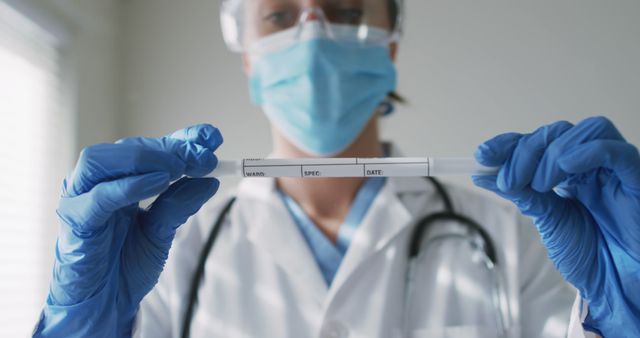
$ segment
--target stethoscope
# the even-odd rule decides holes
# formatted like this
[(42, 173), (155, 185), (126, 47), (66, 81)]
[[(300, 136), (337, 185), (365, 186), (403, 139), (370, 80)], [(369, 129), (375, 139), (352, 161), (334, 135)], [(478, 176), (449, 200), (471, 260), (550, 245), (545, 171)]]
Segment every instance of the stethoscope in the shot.
[[(495, 319), (498, 336), (506, 335), (510, 316), (509, 307), (498, 263), (496, 251), (490, 236), (480, 224), (465, 215), (455, 212), (449, 194), (441, 183), (433, 177), (425, 177), (432, 184), (444, 205), (444, 211), (429, 214), (421, 218), (414, 227), (409, 241), (408, 252), (408, 267), (406, 273), (405, 291), (404, 295), (406, 304), (410, 303), (413, 289), (414, 272), (422, 250), (428, 244), (447, 239), (466, 240), (479, 254), (481, 263), (491, 273), (492, 279), (491, 301), (495, 311)], [(190, 329), (200, 286), (204, 273), (205, 265), (218, 234), (226, 217), (229, 213), (236, 199), (232, 197), (225, 205), (214, 224), (205, 244), (201, 251), (196, 269), (192, 277), (187, 304), (180, 336), (186, 338), (190, 336)], [(439, 224), (448, 223), (452, 220), (461, 226), (462, 231), (441, 231), (424, 241), (425, 235), (435, 228)], [(409, 318), (405, 312), (404, 318)], [(410, 307), (405, 306), (405, 311)]]

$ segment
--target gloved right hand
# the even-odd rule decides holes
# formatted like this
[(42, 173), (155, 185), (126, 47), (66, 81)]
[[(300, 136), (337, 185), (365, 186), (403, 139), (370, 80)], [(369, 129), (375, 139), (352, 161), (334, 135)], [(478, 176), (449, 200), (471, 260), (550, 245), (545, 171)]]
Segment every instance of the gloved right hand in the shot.
[(532, 133), (523, 135), (514, 133), (502, 134), (482, 144), (476, 153), (477, 161), (488, 166), (502, 166), (497, 176), (478, 176), (473, 179), (476, 184), (511, 201), (526, 215), (532, 218), (551, 259), (564, 278), (578, 289), (582, 298), (588, 301), (588, 310), (583, 326), (586, 330), (596, 332), (605, 337), (640, 337), (640, 155), (636, 147), (626, 141), (614, 125), (604, 117), (588, 118), (575, 125), (562, 121), (542, 127)]
[[(70, 178), (64, 182), (63, 191), (58, 210), (60, 224), (53, 275), (47, 301), (33, 336), (44, 337), (103, 337), (130, 336), (133, 323), (140, 301), (156, 284), (166, 261), (176, 230), (208, 200), (214, 195), (220, 183), (214, 178), (178, 178), (184, 175), (202, 177), (212, 171), (218, 163), (213, 153), (223, 141), (219, 130), (209, 125), (197, 125), (162, 138), (128, 138), (113, 144), (101, 144), (88, 147), (82, 153)], [(139, 202), (159, 194), (158, 198), (145, 210), (139, 208)]]

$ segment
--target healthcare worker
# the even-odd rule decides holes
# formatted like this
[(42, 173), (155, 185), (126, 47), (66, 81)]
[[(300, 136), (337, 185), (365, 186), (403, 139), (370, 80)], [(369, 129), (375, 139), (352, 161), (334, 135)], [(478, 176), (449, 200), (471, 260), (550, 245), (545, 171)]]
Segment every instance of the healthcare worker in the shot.
[[(499, 270), (496, 277), (477, 267), (478, 257), (466, 241), (444, 241), (427, 245), (409, 281), (407, 251), (412, 229), (418, 218), (446, 207), (438, 187), (423, 178), (281, 179), (245, 178), (234, 193), (235, 203), (229, 207), (230, 196), (215, 196), (219, 181), (203, 177), (216, 167), (215, 151), (222, 143), (221, 133), (209, 124), (190, 127), (163, 138), (131, 138), (85, 148), (72, 174), (65, 180), (58, 210), (60, 226), (50, 291), (34, 335), (40, 337), (177, 337), (187, 331), (194, 337), (486, 337), (502, 335), (529, 337), (583, 336), (640, 337), (640, 156), (606, 118), (594, 117), (575, 124), (559, 121), (526, 134), (504, 133), (479, 146), (475, 157), (481, 164), (500, 167), (499, 175), (475, 177), (473, 182), (515, 203), (512, 209), (470, 190), (444, 184), (455, 210), (477, 221), (494, 241)], [(400, 29), (402, 1), (391, 0), (225, 0), (221, 11), (227, 45), (243, 54), (253, 102), (261, 106), (273, 126), (273, 154), (276, 158), (328, 156), (351, 157), (399, 156), (398, 150), (378, 138), (378, 115), (389, 112), (389, 96), (395, 96), (396, 75), (393, 63)], [(196, 301), (185, 331), (184, 321), (201, 252), (217, 219), (221, 219), (218, 236), (195, 287)], [(496, 307), (490, 306), (495, 282), (502, 279), (503, 297)], [(160, 195), (147, 209), (140, 209), (138, 201)], [(578, 290), (569, 289), (563, 278)]]

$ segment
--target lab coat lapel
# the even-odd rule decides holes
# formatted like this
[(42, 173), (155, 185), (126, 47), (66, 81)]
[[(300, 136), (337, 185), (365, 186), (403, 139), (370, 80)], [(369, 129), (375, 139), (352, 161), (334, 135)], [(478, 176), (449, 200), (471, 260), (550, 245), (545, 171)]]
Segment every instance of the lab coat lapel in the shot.
[(292, 282), (301, 283), (301, 287), (309, 292), (320, 307), (327, 294), (327, 287), (317, 264), (309, 248), (277, 192), (274, 179), (254, 178), (244, 180), (239, 187), (238, 195), (244, 205), (245, 215), (248, 226), (248, 239), (257, 248), (271, 257), (278, 266), (287, 273)]
[(397, 188), (393, 180), (388, 179), (384, 187), (380, 191), (374, 200), (358, 229), (350, 245), (330, 288), (327, 307), (335, 294), (362, 263), (378, 251), (385, 247), (398, 233), (412, 222), (412, 217), (410, 213), (397, 196)]

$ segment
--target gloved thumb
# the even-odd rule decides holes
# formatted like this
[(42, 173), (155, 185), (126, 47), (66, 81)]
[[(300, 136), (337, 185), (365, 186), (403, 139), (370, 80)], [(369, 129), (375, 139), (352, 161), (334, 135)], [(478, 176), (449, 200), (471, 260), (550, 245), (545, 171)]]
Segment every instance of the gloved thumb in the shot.
[(198, 144), (214, 152), (222, 144), (223, 138), (219, 129), (209, 124), (200, 124), (192, 126), (176, 131), (168, 137)]
[(140, 219), (142, 230), (149, 239), (159, 244), (170, 244), (178, 227), (186, 222), (188, 218), (194, 214), (217, 192), (219, 185), (219, 181), (214, 178), (192, 178), (184, 177), (171, 185), (164, 193), (159, 196), (147, 210), (143, 212)]

